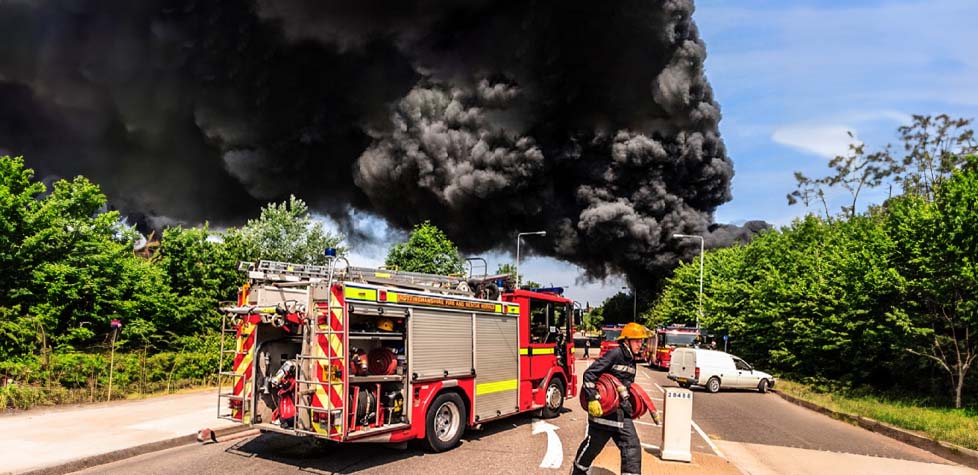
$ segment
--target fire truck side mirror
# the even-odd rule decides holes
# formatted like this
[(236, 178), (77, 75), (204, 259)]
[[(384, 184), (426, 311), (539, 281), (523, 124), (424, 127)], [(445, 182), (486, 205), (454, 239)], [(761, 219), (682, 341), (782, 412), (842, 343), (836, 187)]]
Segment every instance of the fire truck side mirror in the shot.
[(581, 309), (574, 309), (573, 316), (574, 314), (574, 325), (575, 327), (579, 327), (584, 324), (583, 323), (583, 310)]

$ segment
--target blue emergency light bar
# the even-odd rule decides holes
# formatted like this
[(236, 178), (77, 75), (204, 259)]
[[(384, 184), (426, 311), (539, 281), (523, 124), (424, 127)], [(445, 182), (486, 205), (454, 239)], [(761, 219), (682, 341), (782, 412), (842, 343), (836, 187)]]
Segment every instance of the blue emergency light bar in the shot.
[(554, 294), (562, 296), (564, 289), (563, 287), (551, 287), (549, 288), (542, 288), (534, 289), (535, 292), (542, 293)]

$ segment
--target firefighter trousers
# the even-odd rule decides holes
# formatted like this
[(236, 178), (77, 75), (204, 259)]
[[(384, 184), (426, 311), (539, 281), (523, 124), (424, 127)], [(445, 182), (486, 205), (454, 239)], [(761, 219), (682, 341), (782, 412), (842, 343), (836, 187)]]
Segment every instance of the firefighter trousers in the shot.
[(609, 439), (613, 439), (621, 454), (621, 465), (620, 470), (622, 475), (641, 474), (642, 448), (633, 421), (629, 418), (623, 418), (621, 422), (602, 418), (589, 418), (586, 435), (577, 451), (573, 464), (572, 475), (583, 475), (587, 474), (595, 457), (600, 453)]

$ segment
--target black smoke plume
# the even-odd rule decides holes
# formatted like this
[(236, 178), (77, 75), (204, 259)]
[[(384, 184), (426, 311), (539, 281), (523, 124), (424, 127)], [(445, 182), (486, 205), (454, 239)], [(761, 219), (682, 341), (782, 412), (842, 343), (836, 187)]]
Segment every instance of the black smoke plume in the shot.
[(517, 231), (546, 229), (549, 238), (526, 243), (537, 252), (581, 265), (594, 278), (622, 271), (635, 285), (656, 282), (690, 247), (671, 238), (672, 233), (706, 234), (714, 247), (749, 236), (753, 231), (711, 224), (714, 210), (729, 199), (733, 169), (718, 130), (720, 112), (704, 73), (705, 47), (692, 20), (693, 6), (690, 0), (599, 2), (488, 1), (164, 0), (120, 1), (14, 1), (0, 2), (0, 152), (21, 155), (45, 178), (83, 174), (102, 185), (113, 206), (158, 226), (176, 222), (234, 224), (254, 215), (258, 205), (295, 194), (344, 224), (354, 211), (374, 213), (402, 229), (429, 218), (468, 252), (509, 247)]

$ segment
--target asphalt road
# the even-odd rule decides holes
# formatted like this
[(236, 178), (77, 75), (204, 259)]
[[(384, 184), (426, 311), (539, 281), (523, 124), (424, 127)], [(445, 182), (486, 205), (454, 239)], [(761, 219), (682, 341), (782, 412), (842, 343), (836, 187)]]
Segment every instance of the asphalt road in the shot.
[[(190, 473), (200, 474), (337, 473), (395, 474), (418, 473), (490, 473), (494, 474), (559, 473), (569, 471), (573, 455), (584, 434), (586, 417), (577, 399), (567, 400), (565, 414), (546, 422), (556, 425), (564, 461), (559, 470), (538, 468), (548, 449), (547, 434), (533, 432), (533, 417), (524, 415), (486, 424), (484, 430), (467, 432), (460, 447), (440, 454), (429, 454), (413, 444), (402, 450), (374, 444), (323, 445), (306, 440), (270, 433), (215, 444), (187, 446), (145, 455), (79, 472), (89, 474), (157, 474)], [(714, 447), (732, 444), (795, 447), (823, 451), (869, 455), (922, 462), (948, 463), (929, 453), (790, 404), (773, 394), (762, 394), (752, 391), (723, 391), (715, 395), (694, 388), (692, 450), (713, 455)], [(675, 385), (665, 378), (665, 373), (641, 367), (637, 379), (662, 410), (662, 388)], [(636, 426), (647, 452), (654, 453), (661, 444), (661, 429), (645, 418)], [(588, 363), (578, 361), (579, 377)], [(697, 428), (717, 443), (701, 437)]]

